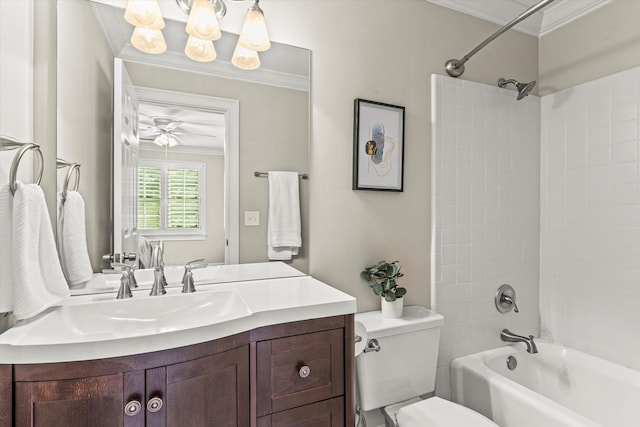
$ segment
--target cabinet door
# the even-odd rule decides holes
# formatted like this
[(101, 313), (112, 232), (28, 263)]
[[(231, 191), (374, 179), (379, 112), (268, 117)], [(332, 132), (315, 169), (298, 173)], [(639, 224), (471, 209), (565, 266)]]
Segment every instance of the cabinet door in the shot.
[(15, 387), (16, 417), (16, 427), (47, 427), (119, 427), (124, 426), (124, 385), (123, 374), (110, 375), (66, 380), (26, 382), (16, 382)]
[(230, 427), (250, 427), (249, 386), (249, 346), (244, 346), (218, 354), (182, 363), (172, 365), (160, 369), (165, 370), (166, 381), (164, 385), (159, 384), (157, 372), (149, 371), (147, 375), (147, 400), (160, 396), (164, 402), (163, 408), (155, 413), (147, 413), (148, 426), (163, 425), (162, 421), (156, 422), (156, 414), (162, 418), (166, 417), (166, 427), (203, 426)]
[(344, 399), (340, 397), (284, 411), (258, 418), (257, 427), (345, 427), (344, 406)]

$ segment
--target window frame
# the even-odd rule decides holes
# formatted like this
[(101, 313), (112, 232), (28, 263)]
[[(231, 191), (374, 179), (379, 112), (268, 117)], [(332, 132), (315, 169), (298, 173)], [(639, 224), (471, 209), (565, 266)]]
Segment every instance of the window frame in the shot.
[[(206, 163), (204, 162), (175, 160), (171, 159), (164, 160), (160, 159), (140, 158), (138, 167), (158, 167), (160, 170), (160, 219), (161, 229), (151, 229), (139, 228), (138, 233), (143, 236), (152, 240), (202, 240), (206, 239), (206, 205), (205, 201), (206, 187)], [(199, 176), (199, 223), (200, 227), (197, 229), (177, 229), (173, 230), (168, 228), (168, 170), (172, 168), (177, 169), (198, 169), (200, 173)], [(140, 196), (138, 196), (137, 207), (139, 207)]]

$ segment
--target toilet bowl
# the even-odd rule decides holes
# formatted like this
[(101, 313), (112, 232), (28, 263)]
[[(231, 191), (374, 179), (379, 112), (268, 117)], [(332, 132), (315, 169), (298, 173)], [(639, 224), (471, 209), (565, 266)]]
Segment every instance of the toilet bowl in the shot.
[(420, 396), (432, 395), (434, 391), (440, 328), (444, 323), (443, 316), (420, 306), (409, 306), (404, 308), (403, 318), (395, 319), (383, 317), (381, 311), (375, 311), (356, 314), (356, 321), (359, 329), (366, 338), (364, 348), (356, 358), (356, 375), (360, 409), (364, 411), (382, 410), (388, 427), (497, 427), (495, 423), (475, 411), (455, 403), (436, 397), (421, 399)]

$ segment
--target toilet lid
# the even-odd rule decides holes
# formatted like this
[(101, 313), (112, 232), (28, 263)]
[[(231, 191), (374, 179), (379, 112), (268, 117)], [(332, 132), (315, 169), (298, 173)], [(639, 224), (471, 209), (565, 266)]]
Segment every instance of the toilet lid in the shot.
[(397, 414), (397, 420), (400, 427), (496, 427), (499, 426), (479, 413), (461, 405), (437, 397), (433, 397), (401, 408)]

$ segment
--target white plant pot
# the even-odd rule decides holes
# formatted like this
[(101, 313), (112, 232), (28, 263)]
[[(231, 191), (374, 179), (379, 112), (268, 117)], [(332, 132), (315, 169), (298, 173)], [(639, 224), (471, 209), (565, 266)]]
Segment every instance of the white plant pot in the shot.
[(381, 297), (381, 302), (382, 316), (386, 318), (403, 318), (403, 304), (404, 298), (398, 298), (394, 301), (390, 302), (386, 301), (384, 297)]

